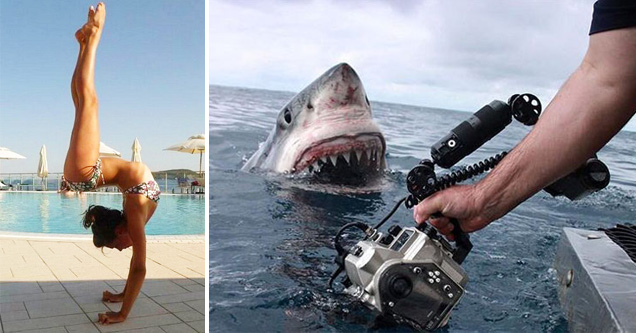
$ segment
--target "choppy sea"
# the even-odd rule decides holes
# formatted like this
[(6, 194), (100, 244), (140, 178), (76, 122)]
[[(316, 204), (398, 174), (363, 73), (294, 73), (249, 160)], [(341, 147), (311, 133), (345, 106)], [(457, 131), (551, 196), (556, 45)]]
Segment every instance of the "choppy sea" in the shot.
[[(331, 194), (305, 188), (294, 179), (239, 171), (243, 164), (266, 138), (281, 107), (292, 97), (294, 93), (216, 86), (210, 87), (210, 284), (210, 329), (214, 332), (285, 332), (318, 331), (358, 332), (371, 331), (387, 332), (410, 331), (407, 326), (384, 326), (376, 322), (374, 314), (348, 297), (327, 292), (326, 284), (334, 268), (332, 238), (341, 225), (354, 221), (365, 221), (374, 224), (387, 214), (397, 200), (406, 194), (405, 175), (420, 159), (429, 158), (430, 146), (471, 114), (463, 112), (371, 101), (374, 117), (386, 137), (388, 170), (385, 176), (387, 187), (380, 192), (371, 194)], [(553, 262), (562, 227), (594, 229), (627, 222), (636, 223), (636, 133), (622, 131), (597, 154), (611, 170), (611, 183), (606, 189), (575, 202), (540, 192), (488, 227), (470, 235), (474, 246), (463, 265), (470, 279), (463, 299), (453, 312), (449, 325), (439, 331), (567, 332), (568, 325), (559, 304)], [(505, 130), (470, 156), (461, 161), (461, 165), (471, 164), (512, 147), (530, 130), (514, 121)], [(388, 224), (413, 225), (412, 212), (401, 207)], [(505, 101), (508, 96), (492, 96)]]

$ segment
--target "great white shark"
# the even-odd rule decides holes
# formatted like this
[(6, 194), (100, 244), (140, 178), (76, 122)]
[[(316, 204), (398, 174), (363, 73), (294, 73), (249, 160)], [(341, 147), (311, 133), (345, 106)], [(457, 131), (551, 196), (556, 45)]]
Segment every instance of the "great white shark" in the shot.
[(302, 174), (331, 182), (346, 183), (364, 183), (379, 178), (386, 166), (385, 156), (386, 146), (384, 136), (372, 117), (371, 106), (360, 78), (349, 64), (341, 63), (328, 70), (295, 96), (281, 109), (274, 126), (267, 139), (251, 157), (241, 169), (248, 171), (258, 169), (290, 174)]

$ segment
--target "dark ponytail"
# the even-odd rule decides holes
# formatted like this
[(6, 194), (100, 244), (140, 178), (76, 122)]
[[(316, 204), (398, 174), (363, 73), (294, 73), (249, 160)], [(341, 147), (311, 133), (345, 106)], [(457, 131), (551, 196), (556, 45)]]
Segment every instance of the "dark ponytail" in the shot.
[(96, 247), (102, 247), (114, 241), (117, 236), (115, 230), (116, 227), (122, 224), (125, 224), (125, 218), (122, 211), (101, 206), (91, 204), (84, 214), (84, 217), (82, 223), (85, 229), (91, 228), (93, 235), (93, 242)]

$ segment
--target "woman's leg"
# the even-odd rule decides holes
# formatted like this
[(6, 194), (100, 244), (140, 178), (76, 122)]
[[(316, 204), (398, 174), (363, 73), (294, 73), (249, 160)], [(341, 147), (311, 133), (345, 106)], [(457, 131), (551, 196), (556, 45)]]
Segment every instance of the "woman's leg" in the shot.
[(99, 155), (98, 101), (94, 83), (95, 57), (105, 20), (105, 4), (99, 3), (96, 9), (90, 7), (87, 22), (76, 35), (80, 44), (80, 52), (71, 85), (72, 93), (75, 106), (75, 116), (69, 149), (67, 153), (64, 169), (65, 178), (71, 181), (85, 181), (91, 177), (94, 166)]

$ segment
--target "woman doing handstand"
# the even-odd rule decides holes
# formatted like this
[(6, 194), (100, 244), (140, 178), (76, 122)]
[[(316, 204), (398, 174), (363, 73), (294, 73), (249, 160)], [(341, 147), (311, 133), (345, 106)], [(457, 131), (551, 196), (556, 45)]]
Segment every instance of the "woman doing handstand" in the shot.
[(99, 323), (106, 324), (124, 321), (128, 316), (144, 282), (146, 271), (146, 249), (145, 226), (155, 211), (160, 192), (158, 184), (154, 180), (149, 168), (142, 163), (130, 162), (117, 158), (99, 158), (99, 147), (98, 100), (94, 83), (96, 53), (105, 22), (106, 11), (104, 3), (99, 3), (96, 8), (90, 6), (87, 22), (76, 32), (75, 36), (79, 43), (79, 54), (71, 84), (71, 92), (75, 108), (75, 119), (64, 167), (64, 176), (67, 186), (73, 191), (88, 191), (104, 185), (117, 185), (123, 192), (123, 211), (99, 206), (90, 206), (83, 220), (84, 227), (92, 229), (94, 245), (98, 247), (116, 248), (120, 251), (131, 246), (133, 252), (128, 276), (124, 290), (119, 294), (113, 294), (108, 291), (103, 291), (103, 300), (111, 302), (123, 302), (120, 312), (99, 313)]

